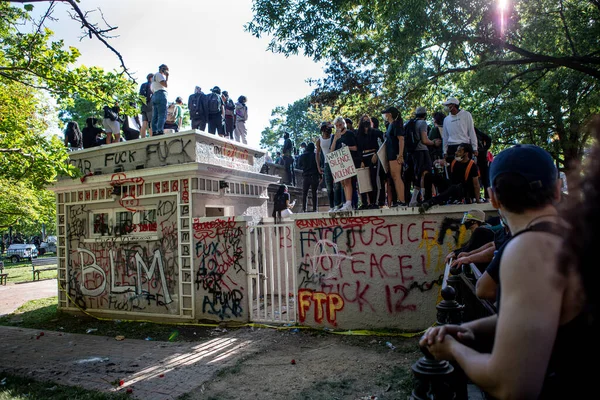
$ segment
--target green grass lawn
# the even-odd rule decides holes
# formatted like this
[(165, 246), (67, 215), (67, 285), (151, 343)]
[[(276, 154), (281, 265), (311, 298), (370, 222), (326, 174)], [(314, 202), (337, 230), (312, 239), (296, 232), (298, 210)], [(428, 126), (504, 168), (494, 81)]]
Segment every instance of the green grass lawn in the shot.
[(206, 327), (186, 325), (173, 325), (145, 322), (128, 322), (117, 320), (99, 320), (89, 316), (75, 315), (63, 312), (57, 309), (57, 296), (44, 299), (36, 300), (27, 302), (13, 313), (0, 318), (0, 325), (45, 330), (96, 335), (114, 337), (122, 335), (127, 339), (135, 339), (165, 341), (199, 341), (225, 334), (224, 330), (216, 330), (212, 327)]
[[(32, 271), (32, 266), (31, 262), (27, 260), (23, 260), (17, 263), (13, 263), (5, 257), (4, 260), (4, 273), (8, 273), (8, 277), (7, 281), (15, 283), (20, 282), (30, 282), (33, 280)], [(52, 270), (40, 272), (40, 279), (53, 279), (57, 277), (57, 269)], [(45, 258), (49, 256), (41, 256), (38, 258)], [(49, 265), (42, 268), (48, 268), (52, 266)], [(50, 255), (49, 257), (56, 256), (54, 255)]]

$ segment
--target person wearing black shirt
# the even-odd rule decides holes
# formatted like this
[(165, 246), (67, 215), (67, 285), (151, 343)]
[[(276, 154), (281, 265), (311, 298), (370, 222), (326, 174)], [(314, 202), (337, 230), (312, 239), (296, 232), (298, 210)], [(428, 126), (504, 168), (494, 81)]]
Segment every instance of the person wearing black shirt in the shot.
[[(389, 163), (389, 177), (396, 191), (388, 190), (388, 199), (391, 207), (406, 206), (405, 195), (405, 190), (404, 183), (402, 179), (402, 170), (405, 162), (404, 157), (404, 130), (402, 118), (398, 109), (394, 107), (389, 107), (382, 112), (383, 117), (388, 124), (385, 136), (386, 138), (386, 147), (387, 159)], [(392, 188), (389, 182), (388, 187)]]
[(152, 91), (151, 86), (154, 73), (149, 73), (147, 76), (147, 81), (140, 86), (139, 95), (145, 97), (146, 103), (141, 106), (142, 123), (140, 133), (142, 138), (147, 137), (147, 131), (149, 130), (149, 134), (148, 136), (152, 136), (151, 127), (148, 125), (151, 124), (152, 118), (152, 112), (153, 110), (151, 98), (152, 96)]
[(297, 162), (299, 169), (302, 169), (303, 173), (303, 201), (302, 206), (303, 212), (307, 212), (307, 201), (309, 188), (310, 188), (312, 197), (312, 211), (316, 213), (318, 204), (317, 199), (317, 189), (319, 185), (320, 176), (316, 158), (314, 143), (310, 142), (306, 147), (303, 153), (299, 157)]
[(292, 156), (293, 146), (290, 136), (289, 132), (284, 132), (284, 143), (282, 148), (282, 152), (283, 156), (282, 159), (283, 165), (285, 169), (286, 175), (284, 184), (286, 184), (295, 186), (295, 178), (293, 170), (293, 166), (294, 160)]
[[(457, 148), (454, 159), (450, 166), (450, 176), (451, 186), (446, 190), (435, 197), (422, 203), (419, 209), (422, 213), (434, 205), (444, 204), (449, 201), (461, 202), (465, 201), (469, 205), (474, 197), (480, 203), (479, 172), (476, 163), (472, 160), (473, 152), (472, 148), (470, 144), (463, 143)], [(427, 177), (432, 174), (427, 174), (425, 184), (427, 188), (432, 182)]]
[(358, 150), (361, 157), (361, 168), (369, 168), (371, 184), (373, 189), (370, 192), (361, 194), (361, 198), (362, 204), (360, 209), (377, 208), (385, 203), (385, 172), (379, 183), (379, 206), (377, 197), (378, 193), (378, 172), (383, 170), (378, 163), (377, 152), (383, 140), (383, 133), (372, 128), (372, 123), (371, 118), (367, 115), (363, 115), (360, 120), (359, 127), (356, 135)]
[(86, 119), (86, 127), (83, 128), (82, 133), (82, 140), (83, 148), (85, 149), (101, 145), (102, 143), (100, 137), (98, 136), (104, 132), (99, 127), (95, 126), (98, 122), (96, 118), (90, 118), (92, 117)]
[[(468, 242), (462, 247), (456, 250), (453, 254), (469, 253), (484, 246), (486, 244), (494, 242), (495, 235), (490, 226), (485, 223), (485, 213), (480, 210), (473, 209), (465, 213), (462, 223), (467, 229), (471, 231), (471, 236)], [(489, 263), (485, 262), (483, 263), (475, 263), (476, 267), (483, 273)]]
[(72, 121), (67, 124), (65, 131), (65, 146), (69, 146), (73, 150), (80, 149), (83, 147), (82, 140), (82, 134), (79, 128), (79, 126), (76, 121)]

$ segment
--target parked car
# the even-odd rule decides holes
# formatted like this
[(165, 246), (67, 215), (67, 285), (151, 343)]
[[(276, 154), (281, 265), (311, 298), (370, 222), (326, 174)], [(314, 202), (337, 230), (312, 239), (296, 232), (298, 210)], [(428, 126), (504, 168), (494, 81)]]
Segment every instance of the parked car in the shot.
[(43, 255), (46, 253), (56, 253), (56, 242), (42, 242), (38, 251), (39, 255)]
[(38, 250), (34, 244), (11, 244), (7, 250), (6, 257), (10, 259), (14, 263), (21, 261), (21, 259), (27, 259), (31, 261), (33, 258), (37, 258), (38, 254)]

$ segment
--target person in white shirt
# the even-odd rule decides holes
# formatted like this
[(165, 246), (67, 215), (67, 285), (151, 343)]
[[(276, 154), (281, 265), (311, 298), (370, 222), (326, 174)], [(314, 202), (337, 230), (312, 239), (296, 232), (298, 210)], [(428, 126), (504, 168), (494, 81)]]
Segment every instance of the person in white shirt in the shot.
[(153, 93), (152, 98), (153, 111), (151, 127), (153, 136), (164, 134), (164, 125), (166, 121), (167, 113), (167, 85), (169, 74), (169, 69), (167, 65), (163, 64), (159, 66), (159, 71), (153, 76), (151, 87)]
[(469, 112), (459, 109), (459, 100), (453, 97), (449, 97), (443, 104), (448, 110), (448, 115), (444, 120), (442, 136), (443, 142), (443, 152), (447, 162), (451, 162), (458, 147), (462, 143), (468, 143), (472, 145), (474, 157), (478, 155), (478, 151), (477, 146), (478, 144), (472, 116)]

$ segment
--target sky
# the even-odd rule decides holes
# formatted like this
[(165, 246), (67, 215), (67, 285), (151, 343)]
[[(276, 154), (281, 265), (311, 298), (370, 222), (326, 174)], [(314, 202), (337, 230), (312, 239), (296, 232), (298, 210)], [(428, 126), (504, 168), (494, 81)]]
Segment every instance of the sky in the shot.
[[(268, 126), (272, 109), (280, 105), (285, 106), (309, 94), (312, 90), (306, 79), (323, 77), (323, 64), (318, 64), (303, 56), (285, 56), (267, 51), (268, 37), (259, 39), (244, 31), (244, 24), (252, 20), (252, 0), (81, 0), (80, 7), (83, 11), (100, 9), (111, 26), (118, 26), (116, 32), (119, 36), (110, 40), (111, 45), (121, 53), (129, 70), (134, 73), (139, 85), (143, 83), (148, 73), (157, 71), (160, 64), (167, 64), (170, 70), (168, 100), (173, 102), (177, 96), (181, 96), (185, 103), (197, 84), (206, 94), (215, 85), (226, 91), (235, 102), (240, 95), (245, 95), (248, 99), (249, 118), (247, 124), (249, 144), (258, 147), (262, 130)], [(55, 38), (65, 40), (65, 45), (78, 47), (82, 54), (78, 62), (88, 66), (95, 65), (111, 70), (119, 67), (119, 59), (98, 40), (86, 38), (80, 41), (81, 32), (79, 24), (71, 20), (67, 13), (68, 5), (59, 3), (53, 16), (59, 19), (46, 25), (55, 32)], [(45, 11), (47, 3), (34, 3), (36, 14)], [(97, 11), (90, 15), (91, 20), (101, 22), (101, 14)]]

